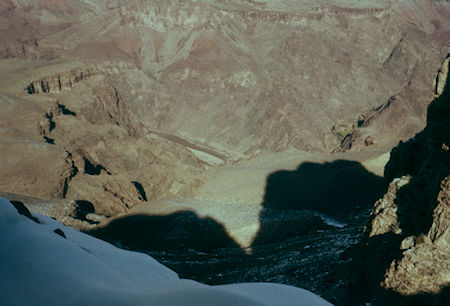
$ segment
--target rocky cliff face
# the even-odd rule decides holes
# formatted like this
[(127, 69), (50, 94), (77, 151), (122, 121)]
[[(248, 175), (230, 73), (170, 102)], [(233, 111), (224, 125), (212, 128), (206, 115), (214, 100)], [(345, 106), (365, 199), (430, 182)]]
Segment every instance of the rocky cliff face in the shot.
[(61, 74), (46, 76), (38, 80), (34, 80), (27, 85), (25, 89), (28, 94), (49, 93), (55, 91), (60, 91), (70, 89), (74, 86), (79, 82), (90, 78), (93, 73), (92, 69), (86, 68), (84, 69), (72, 70), (72, 71)]
[(354, 263), (360, 272), (351, 287), (351, 294), (359, 296), (352, 302), (373, 301), (382, 304), (387, 302), (408, 304), (414, 302), (443, 305), (450, 301), (449, 289), (450, 283), (450, 151), (450, 85), (449, 70), (450, 56), (446, 57), (436, 77), (434, 85), (433, 101), (428, 108), (427, 125), (423, 131), (407, 142), (401, 143), (392, 150), (390, 159), (385, 169), (385, 177), (391, 181), (388, 191), (384, 197), (376, 202), (365, 236), (356, 250), (358, 254)]

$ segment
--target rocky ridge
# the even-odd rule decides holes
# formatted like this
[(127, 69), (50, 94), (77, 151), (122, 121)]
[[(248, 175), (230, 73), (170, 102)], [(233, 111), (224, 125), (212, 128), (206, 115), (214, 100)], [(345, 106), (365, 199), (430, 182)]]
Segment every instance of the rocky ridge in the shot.
[(408, 304), (412, 302), (442, 305), (450, 301), (449, 289), (450, 283), (450, 154), (449, 146), (450, 140), (450, 82), (448, 76), (450, 57), (446, 57), (436, 77), (433, 95), (434, 99), (428, 108), (427, 125), (423, 131), (407, 142), (401, 143), (392, 150), (390, 159), (385, 169), (385, 178), (392, 181), (385, 196), (375, 203), (370, 222), (365, 232), (365, 236), (356, 251), (355, 267), (360, 271), (350, 289), (353, 294), (362, 289), (358, 298), (352, 302), (374, 301), (378, 304), (391, 303)]
[(28, 94), (48, 93), (52, 91), (60, 91), (68, 89), (72, 89), (75, 84), (79, 82), (89, 78), (93, 72), (88, 68), (81, 70), (73, 70), (69, 72), (64, 75), (58, 74), (44, 77), (38, 80), (33, 81), (28, 84), (25, 89)]

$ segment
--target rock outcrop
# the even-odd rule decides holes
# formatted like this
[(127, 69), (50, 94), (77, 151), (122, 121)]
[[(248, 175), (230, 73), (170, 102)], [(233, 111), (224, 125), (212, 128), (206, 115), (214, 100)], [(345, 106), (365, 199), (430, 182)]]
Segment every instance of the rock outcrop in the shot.
[(85, 68), (71, 71), (63, 74), (59, 74), (47, 76), (38, 80), (33, 81), (28, 84), (25, 89), (28, 94), (48, 93), (56, 91), (61, 91), (67, 89), (71, 89), (77, 83), (84, 80), (90, 78), (93, 73), (92, 68)]
[(427, 106), (429, 102), (429, 90), (415, 90), (409, 88), (392, 96), (385, 102), (359, 114), (338, 122), (334, 124), (331, 130), (334, 135), (341, 141), (338, 147), (333, 152), (360, 151), (369, 150), (389, 150), (397, 144), (399, 140), (406, 141), (411, 138), (419, 131), (425, 127)]
[(448, 73), (450, 56), (446, 57), (436, 78), (432, 102), (428, 108), (427, 125), (423, 131), (407, 142), (401, 143), (392, 150), (390, 159), (385, 169), (385, 178), (392, 181), (385, 196), (376, 203), (363, 239), (358, 247), (353, 248), (354, 266), (359, 272), (350, 287), (350, 301), (355, 303), (372, 302), (379, 304), (393, 303), (398, 304), (422, 303), (440, 305), (448, 304), (450, 300), (449, 288), (450, 284), (450, 127), (450, 81)]

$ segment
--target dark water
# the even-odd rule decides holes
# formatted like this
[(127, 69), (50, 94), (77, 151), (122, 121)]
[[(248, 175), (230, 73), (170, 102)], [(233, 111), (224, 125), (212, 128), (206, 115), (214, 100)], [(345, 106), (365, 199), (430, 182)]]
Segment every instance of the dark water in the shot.
[(166, 251), (154, 251), (148, 252), (151, 256), (178, 273), (180, 277), (193, 279), (211, 285), (248, 282), (275, 282), (304, 288), (313, 292), (332, 302), (336, 302), (336, 296), (346, 283), (343, 274), (345, 262), (340, 258), (340, 254), (350, 245), (358, 241), (368, 218), (369, 210), (362, 210), (350, 216), (346, 216), (345, 224), (324, 230), (315, 230), (304, 235), (291, 238), (275, 243), (256, 246), (247, 252), (234, 248), (226, 248), (216, 249), (207, 253), (191, 249), (182, 249)]

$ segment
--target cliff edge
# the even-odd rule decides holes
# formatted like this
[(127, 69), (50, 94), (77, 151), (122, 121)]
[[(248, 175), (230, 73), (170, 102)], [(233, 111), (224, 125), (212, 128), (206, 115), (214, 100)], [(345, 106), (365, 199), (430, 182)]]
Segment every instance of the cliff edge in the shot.
[(450, 88), (449, 71), (450, 55), (447, 55), (435, 78), (432, 104), (428, 106), (427, 125), (424, 130), (405, 143), (401, 142), (392, 150), (390, 159), (385, 169), (385, 177), (390, 183), (387, 193), (375, 203), (371, 217), (361, 242), (346, 252), (355, 271), (348, 289), (349, 304), (358, 304), (364, 302), (373, 302), (377, 304), (407, 304), (444, 305), (450, 303), (450, 123)]

